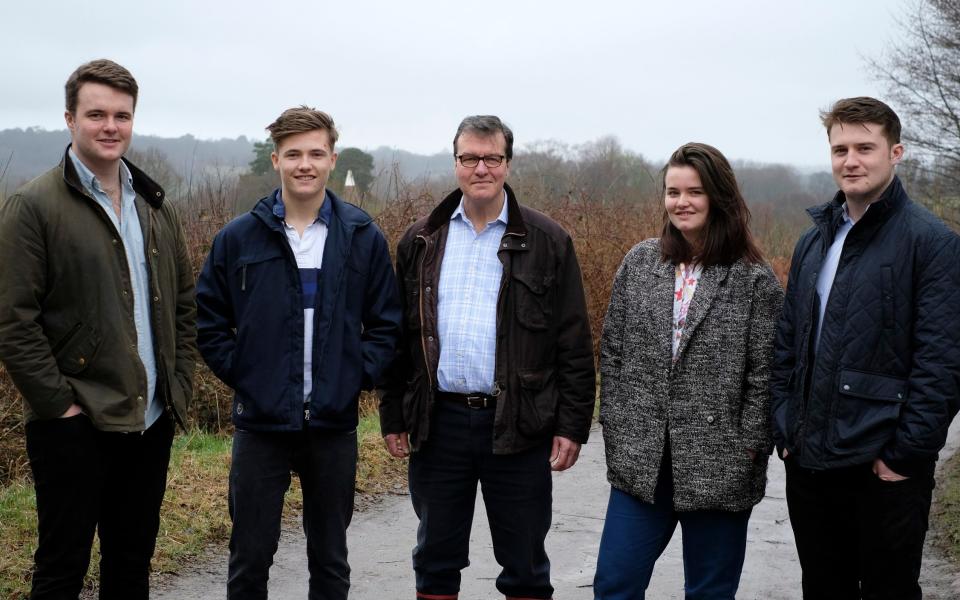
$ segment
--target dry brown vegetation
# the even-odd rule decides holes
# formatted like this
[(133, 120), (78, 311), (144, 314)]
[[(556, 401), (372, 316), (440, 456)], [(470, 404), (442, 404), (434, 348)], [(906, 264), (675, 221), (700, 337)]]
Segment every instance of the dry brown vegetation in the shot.
[[(598, 341), (614, 275), (623, 256), (637, 241), (656, 235), (661, 225), (661, 204), (654, 196), (653, 174), (641, 158), (625, 153), (609, 141), (601, 141), (576, 162), (560, 158), (547, 150), (533, 150), (524, 156), (525, 168), (515, 170), (511, 182), (521, 201), (535, 207), (559, 222), (573, 236), (582, 270), (595, 345)], [(246, 181), (214, 171), (190, 183), (174, 202), (178, 205), (195, 274), (200, 270), (215, 233), (234, 216), (235, 207), (247, 200)], [(397, 173), (391, 173), (390, 197), (364, 200), (365, 208), (377, 211), (377, 221), (393, 248), (406, 228), (437, 205), (443, 194), (442, 184), (427, 182), (404, 182)], [(20, 402), (5, 370), (0, 365), (0, 484), (25, 477), (29, 471), (24, 454)], [(212, 433), (229, 432), (232, 393), (201, 364), (196, 371), (195, 396), (188, 415), (193, 426)], [(776, 272), (784, 278), (799, 227), (778, 217), (767, 205), (755, 208), (754, 229)], [(375, 403), (367, 397), (362, 405), (365, 414), (376, 410)], [(379, 454), (371, 447), (371, 459)]]

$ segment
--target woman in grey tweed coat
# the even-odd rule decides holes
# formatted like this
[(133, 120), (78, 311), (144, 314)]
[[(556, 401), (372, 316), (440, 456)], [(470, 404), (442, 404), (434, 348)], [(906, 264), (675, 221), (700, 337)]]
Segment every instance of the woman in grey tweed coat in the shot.
[(768, 409), (768, 378), (774, 328), (783, 300), (783, 289), (757, 249), (749, 229), (749, 214), (728, 161), (711, 145), (692, 143), (678, 148), (660, 174), (666, 216), (661, 237), (640, 242), (627, 254), (616, 275), (601, 341), (601, 421), (612, 490), (601, 544), (594, 587), (597, 600), (643, 599), (655, 562), (671, 538), (678, 521), (683, 529), (686, 598), (733, 598), (740, 581), (750, 511), (763, 497), (771, 442)]

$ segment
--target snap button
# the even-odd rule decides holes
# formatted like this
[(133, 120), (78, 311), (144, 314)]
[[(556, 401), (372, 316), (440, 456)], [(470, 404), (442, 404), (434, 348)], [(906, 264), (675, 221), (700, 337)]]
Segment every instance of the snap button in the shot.
[(898, 399), (902, 399), (902, 393), (897, 393), (897, 397)]
[(526, 247), (526, 244), (525, 243), (521, 243), (521, 247), (524, 248)]
[(159, 300), (160, 300), (158, 296), (154, 296), (153, 298), (154, 302), (159, 302)]
[(844, 383), (843, 388), (845, 391), (849, 391), (851, 389), (849, 384), (845, 384)]
[(434, 337), (431, 335), (432, 336), (428, 336), (428, 341), (432, 342), (434, 341)]
[(158, 192), (160, 191), (156, 192), (156, 197), (160, 198), (161, 196), (162, 198), (162, 192)]
[(710, 424), (714, 423), (715, 419), (716, 418), (712, 415), (708, 415), (706, 418), (707, 423)]
[(236, 410), (237, 414), (242, 414), (243, 410), (243, 406), (242, 403), (238, 403), (237, 406)]
[(86, 362), (84, 357), (80, 357), (78, 360), (79, 365), (85, 365)]
[(119, 245), (119, 240), (117, 239), (113, 239), (112, 242), (114, 246)]
[(143, 402), (144, 399), (143, 396), (138, 396), (137, 398), (137, 402)]
[(426, 293), (430, 293), (431, 291), (431, 287), (429, 286), (428, 285), (425, 289)]
[(158, 254), (158, 250), (157, 248), (153, 248), (152, 251), (153, 254), (156, 255)]

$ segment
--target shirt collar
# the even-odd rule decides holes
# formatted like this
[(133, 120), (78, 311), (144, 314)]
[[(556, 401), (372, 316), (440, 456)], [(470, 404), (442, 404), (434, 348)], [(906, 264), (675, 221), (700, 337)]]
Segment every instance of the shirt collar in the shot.
[[(332, 213), (332, 204), (330, 200), (329, 195), (325, 193), (324, 200), (318, 212), (318, 216), (315, 222), (318, 220), (328, 227)], [(282, 193), (281, 189), (276, 189), (274, 196), (274, 201), (272, 209), (272, 213), (281, 220), (285, 220), (285, 206), (282, 200)]]
[[(74, 151), (71, 145), (68, 151), (68, 155), (72, 161), (82, 185), (90, 193), (97, 192), (104, 193), (101, 184), (94, 174), (82, 161)], [(125, 191), (133, 189), (133, 181), (131, 172), (123, 160), (120, 160), (120, 174), (122, 185)]]
[[(849, 215), (848, 208), (848, 204), (846, 201), (841, 205), (842, 210), (841, 214), (843, 222), (852, 225), (855, 224)], [(866, 214), (874, 203), (872, 202), (867, 205), (861, 218), (862, 219)]]
[[(508, 197), (505, 189), (504, 191), (504, 201), (501, 210), (499, 214), (494, 222), (500, 222), (507, 226), (508, 220)], [(463, 204), (463, 197), (461, 196), (460, 202), (450, 218), (451, 221), (459, 217), (464, 221), (468, 220), (464, 211)], [(487, 226), (486, 222), (483, 226)]]

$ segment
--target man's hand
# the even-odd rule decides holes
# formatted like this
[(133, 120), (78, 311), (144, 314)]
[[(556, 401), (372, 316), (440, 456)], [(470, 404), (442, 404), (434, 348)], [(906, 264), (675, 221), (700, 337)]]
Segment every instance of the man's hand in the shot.
[(783, 448), (782, 452), (781, 459), (784, 460), (788, 457), (789, 453), (787, 449), (785, 448)]
[(78, 405), (74, 403), (58, 418), (68, 418), (83, 413), (82, 408)]
[(751, 449), (746, 449), (746, 453), (747, 453), (751, 460), (751, 462), (756, 462), (757, 457), (757, 453), (755, 450)]
[(562, 471), (567, 469), (574, 465), (578, 458), (580, 450), (580, 444), (564, 437), (554, 436), (550, 459), (550, 463), (552, 471)]
[(878, 458), (873, 461), (872, 470), (873, 472), (880, 480), (888, 482), (894, 482), (906, 480), (908, 478), (897, 473), (887, 466), (882, 459)]
[(407, 431), (397, 434), (393, 433), (384, 435), (385, 444), (389, 453), (396, 458), (404, 458), (409, 456), (410, 450)]

